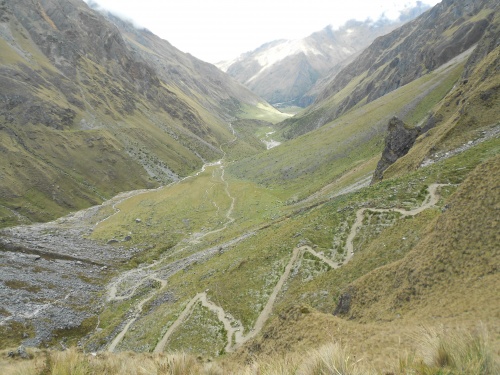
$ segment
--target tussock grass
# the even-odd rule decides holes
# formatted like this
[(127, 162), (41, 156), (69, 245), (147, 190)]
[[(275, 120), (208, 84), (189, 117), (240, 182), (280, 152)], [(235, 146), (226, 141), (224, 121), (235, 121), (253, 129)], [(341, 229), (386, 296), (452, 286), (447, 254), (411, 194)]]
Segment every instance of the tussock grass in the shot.
[[(423, 327), (413, 333), (410, 338), (416, 347), (414, 351), (401, 355), (399, 360), (385, 362), (384, 366), (375, 366), (363, 358), (361, 353), (354, 353), (347, 347), (337, 342), (330, 342), (316, 349), (296, 353), (278, 354), (254, 359), (251, 363), (239, 364), (231, 358), (213, 362), (186, 353), (164, 354), (151, 354), (127, 352), (117, 353), (83, 353), (73, 348), (61, 352), (51, 351), (29, 350), (31, 358), (27, 360), (13, 359), (0, 359), (0, 366), (4, 375), (88, 375), (99, 374), (112, 375), (116, 374), (129, 375), (194, 375), (198, 374), (213, 375), (354, 375), (390, 374), (395, 375), (493, 375), (499, 373), (499, 363), (494, 357), (490, 347), (487, 331), (483, 328), (474, 331), (458, 330), (446, 330), (441, 327)], [(392, 365), (395, 370), (386, 370)]]
[(442, 327), (438, 328), (432, 327), (423, 327), (413, 338), (415, 343), (418, 347), (417, 354), (413, 353), (407, 355), (401, 359), (399, 370), (395, 373), (400, 374), (433, 375), (457, 374), (478, 375), (488, 375), (498, 374), (500, 370), (499, 364), (495, 360), (492, 352), (488, 344), (488, 334), (484, 328), (479, 328), (476, 332), (471, 332), (463, 330), (446, 330)]
[(301, 375), (325, 375), (329, 374), (334, 375), (355, 375), (368, 374), (367, 369), (361, 368), (359, 364), (344, 346), (343, 348), (339, 343), (335, 342), (324, 345), (318, 349), (311, 352), (309, 356), (307, 356), (297, 373)]
[(241, 375), (269, 375), (288, 374), (292, 374), (296, 373), (301, 362), (301, 358), (299, 356), (288, 355), (284, 356), (277, 356), (268, 358), (254, 363), (241, 369)]
[(124, 375), (172, 375), (221, 374), (222, 372), (211, 363), (204, 363), (196, 357), (183, 353), (154, 355), (125, 352), (117, 354), (103, 353), (95, 354), (83, 353), (74, 348), (65, 351), (35, 352), (35, 358), (30, 360), (13, 362), (2, 366), (2, 374), (9, 375), (111, 375), (119, 374)]

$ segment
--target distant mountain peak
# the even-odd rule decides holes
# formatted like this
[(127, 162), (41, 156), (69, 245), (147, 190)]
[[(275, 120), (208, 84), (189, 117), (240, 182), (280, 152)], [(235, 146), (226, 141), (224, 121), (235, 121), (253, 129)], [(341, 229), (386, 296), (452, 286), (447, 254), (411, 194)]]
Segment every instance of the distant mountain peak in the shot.
[(419, 4), (418, 6), (405, 9), (398, 20), (391, 20), (384, 16), (376, 20), (367, 19), (363, 21), (352, 19), (337, 27), (329, 25), (305, 38), (294, 40), (276, 40), (264, 44), (253, 51), (246, 52), (234, 59), (216, 64), (222, 71), (226, 72), (260, 96), (274, 105), (294, 105), (305, 106), (311, 103), (316, 94), (309, 92), (319, 80), (340, 67), (351, 57), (369, 45), (374, 39), (391, 31), (402, 24), (403, 20), (412, 19), (429, 7)]

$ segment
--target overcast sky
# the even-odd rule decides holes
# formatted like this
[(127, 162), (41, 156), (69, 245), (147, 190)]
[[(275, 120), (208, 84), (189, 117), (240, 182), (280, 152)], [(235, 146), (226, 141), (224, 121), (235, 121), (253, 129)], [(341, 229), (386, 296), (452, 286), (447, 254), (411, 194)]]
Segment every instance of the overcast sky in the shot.
[[(93, 0), (98, 4), (123, 18), (133, 20), (136, 25), (144, 27), (171, 43), (176, 47), (201, 59), (213, 63), (234, 58), (245, 52), (255, 49), (264, 43), (278, 39), (297, 39), (305, 37), (329, 25), (337, 27), (350, 19), (366, 20), (367, 18), (378, 19), (383, 13), (389, 18), (395, 18), (399, 16), (398, 10), (417, 2), (412, 0), (300, 0), (159, 0)], [(422, 0), (424, 4), (435, 5), (440, 0)]]

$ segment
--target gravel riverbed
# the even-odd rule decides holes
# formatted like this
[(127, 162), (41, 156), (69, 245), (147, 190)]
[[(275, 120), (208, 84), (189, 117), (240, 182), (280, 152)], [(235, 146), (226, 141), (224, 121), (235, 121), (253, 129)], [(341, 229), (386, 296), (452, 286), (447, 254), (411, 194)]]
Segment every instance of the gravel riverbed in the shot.
[(0, 230), (0, 325), (5, 330), (16, 329), (22, 324), (30, 332), (11, 332), (16, 336), (23, 337), (22, 344), (26, 346), (37, 346), (56, 341), (70, 330), (79, 328), (85, 320), (97, 316), (103, 304), (101, 295), (109, 278), (115, 274), (116, 265), (127, 261), (139, 250), (122, 247), (119, 243), (114, 245), (101, 244), (84, 237), (93, 230), (92, 218), (102, 206), (96, 206), (67, 216), (48, 223), (26, 225)]

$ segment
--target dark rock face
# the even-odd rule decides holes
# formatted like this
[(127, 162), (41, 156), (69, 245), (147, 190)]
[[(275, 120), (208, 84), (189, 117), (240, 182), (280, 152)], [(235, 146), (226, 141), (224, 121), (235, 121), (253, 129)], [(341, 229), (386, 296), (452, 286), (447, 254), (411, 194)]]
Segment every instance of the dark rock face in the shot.
[(389, 133), (386, 137), (384, 151), (383, 149), (382, 157), (378, 164), (373, 177), (372, 183), (382, 180), (384, 171), (392, 164), (401, 157), (407, 154), (413, 145), (417, 137), (421, 134), (422, 130), (420, 127), (412, 128), (408, 128), (403, 121), (396, 117), (394, 117), (389, 121), (388, 128)]
[(334, 316), (345, 315), (349, 312), (353, 295), (353, 290), (351, 289), (342, 294), (340, 297), (339, 301), (333, 313)]

